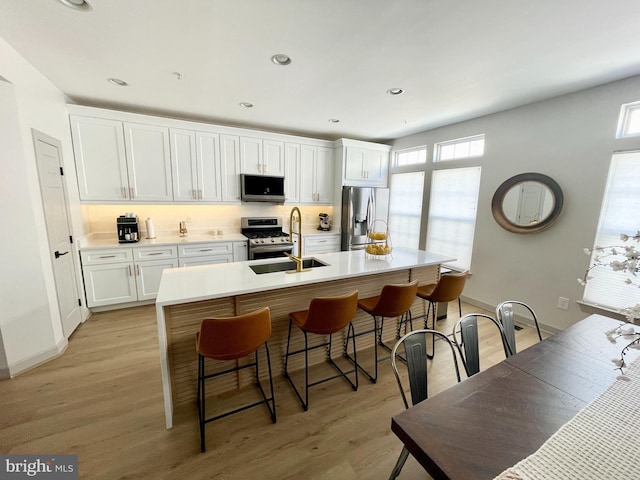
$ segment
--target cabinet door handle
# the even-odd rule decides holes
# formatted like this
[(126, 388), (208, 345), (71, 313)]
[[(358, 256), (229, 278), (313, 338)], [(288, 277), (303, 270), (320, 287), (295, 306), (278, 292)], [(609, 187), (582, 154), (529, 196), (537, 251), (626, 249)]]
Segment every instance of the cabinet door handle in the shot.
[(208, 252), (214, 250), (211, 248), (207, 248), (209, 249), (201, 249), (198, 251), (203, 252)]
[(111, 258), (115, 258), (117, 256), (115, 255), (105, 255), (97, 257), (101, 259)]
[(131, 265), (128, 265), (129, 276), (131, 277), (132, 275)]
[(130, 193), (130, 199), (134, 200), (133, 199), (135, 198), (134, 189), (133, 187), (129, 187)]
[(122, 186), (124, 187), (121, 187), (121, 194), (124, 199), (127, 199), (126, 187)]
[(199, 194), (199, 199), (202, 200), (203, 198), (202, 189), (200, 189), (198, 190)]
[(139, 265), (136, 264), (137, 277), (138, 276), (140, 276), (140, 269)]
[(152, 256), (161, 255), (164, 253), (162, 252), (152, 252), (147, 254), (147, 255)]

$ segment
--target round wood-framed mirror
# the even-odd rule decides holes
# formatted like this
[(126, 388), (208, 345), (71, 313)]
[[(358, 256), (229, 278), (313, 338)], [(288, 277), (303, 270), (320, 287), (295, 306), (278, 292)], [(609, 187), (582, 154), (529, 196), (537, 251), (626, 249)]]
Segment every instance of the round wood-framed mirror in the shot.
[(563, 193), (558, 183), (548, 176), (538, 173), (523, 173), (509, 178), (500, 185), (493, 196), (491, 207), (494, 218), (501, 227), (508, 231), (521, 234), (528, 233), (537, 233), (550, 227), (560, 214), (563, 204)]

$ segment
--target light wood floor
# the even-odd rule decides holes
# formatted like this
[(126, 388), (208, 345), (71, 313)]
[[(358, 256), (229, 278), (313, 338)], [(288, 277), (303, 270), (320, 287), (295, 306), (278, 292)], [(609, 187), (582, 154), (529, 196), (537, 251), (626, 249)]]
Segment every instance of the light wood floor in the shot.
[[(404, 409), (389, 362), (381, 363), (378, 384), (373, 384), (360, 375), (360, 388), (356, 393), (342, 380), (332, 381), (310, 389), (310, 410), (304, 413), (287, 382), (281, 377), (276, 378), (277, 424), (272, 424), (264, 407), (254, 408), (207, 425), (207, 453), (199, 454), (199, 437), (195, 404), (176, 412), (176, 427), (165, 430), (154, 306), (148, 306), (95, 314), (72, 335), (67, 351), (58, 358), (13, 379), (0, 382), (0, 452), (22, 454), (78, 454), (80, 478), (95, 479), (151, 478), (158, 479), (387, 479), (401, 450), (401, 443), (390, 430), (391, 417)], [(450, 361), (443, 350), (436, 358), (429, 380), (431, 396), (455, 383)], [(501, 360), (503, 353), (497, 339), (481, 333), (483, 369)], [(410, 456), (399, 478), (430, 479), (416, 461)], [(534, 329), (526, 327), (517, 333), (519, 351), (537, 340)], [(438, 322), (438, 329), (448, 333), (458, 318), (457, 304), (451, 303), (448, 318)], [(463, 314), (481, 310), (463, 303)]]

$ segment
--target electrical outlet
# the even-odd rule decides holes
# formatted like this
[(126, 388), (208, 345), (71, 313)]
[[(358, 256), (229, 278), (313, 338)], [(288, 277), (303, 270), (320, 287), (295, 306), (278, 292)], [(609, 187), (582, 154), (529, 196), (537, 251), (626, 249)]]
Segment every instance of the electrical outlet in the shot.
[(568, 310), (569, 308), (569, 299), (565, 297), (559, 297), (558, 300), (557, 304), (557, 308), (564, 310)]

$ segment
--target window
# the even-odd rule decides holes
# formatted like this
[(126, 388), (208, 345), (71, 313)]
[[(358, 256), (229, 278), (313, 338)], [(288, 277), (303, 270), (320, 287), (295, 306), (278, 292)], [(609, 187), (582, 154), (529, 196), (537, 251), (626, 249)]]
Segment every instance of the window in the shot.
[(473, 245), (481, 171), (481, 167), (469, 167), (463, 168), (435, 170), (432, 177), (426, 246), (427, 251), (457, 258), (457, 260), (448, 264), (457, 269), (466, 270), (470, 268)]
[(634, 102), (628, 104), (622, 105), (618, 126), (616, 138), (622, 138), (640, 135), (640, 102)]
[(434, 162), (446, 161), (483, 156), (484, 152), (485, 137), (483, 133), (482, 135), (453, 140), (444, 142), (436, 143), (434, 151)]
[(421, 217), (424, 182), (424, 172), (409, 172), (411, 173), (392, 174), (390, 181), (389, 228), (392, 246), (399, 246), (419, 249)]
[[(603, 200), (599, 223), (594, 245), (603, 247), (623, 244), (620, 240), (620, 234), (635, 234), (640, 228), (640, 217), (635, 213), (640, 212), (640, 151), (615, 153), (612, 158), (607, 184)], [(615, 271), (607, 266), (593, 268), (589, 273), (592, 278), (588, 282), (585, 288), (583, 300), (587, 303), (598, 305), (611, 310), (617, 310), (632, 306), (640, 302), (640, 288), (625, 283), (626, 278), (633, 278), (628, 274)], [(590, 262), (595, 262), (593, 257)]]
[(411, 165), (424, 164), (426, 163), (427, 153), (427, 148), (423, 146), (410, 149), (403, 150), (395, 152), (394, 167), (399, 167)]

